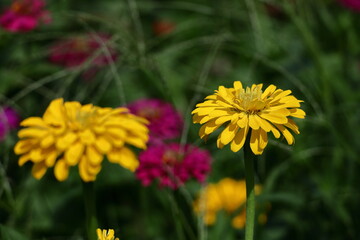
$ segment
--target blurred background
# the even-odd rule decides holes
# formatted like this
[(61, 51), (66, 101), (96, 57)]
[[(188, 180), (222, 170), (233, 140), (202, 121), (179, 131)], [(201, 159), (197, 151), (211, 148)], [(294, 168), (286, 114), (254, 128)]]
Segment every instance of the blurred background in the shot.
[(198, 138), (199, 125), (192, 124), (191, 113), (196, 104), (220, 86), (231, 87), (234, 81), (241, 81), (245, 86), (262, 83), (266, 86), (273, 84), (282, 89), (291, 89), (294, 96), (305, 101), (302, 106), (308, 116), (303, 120), (297, 121), (301, 134), (296, 136), (295, 146), (288, 146), (284, 140), (271, 138), (269, 145), (256, 163), (256, 183), (263, 187), (257, 198), (259, 213), (264, 215), (256, 227), (256, 239), (272, 240), (279, 239), (359, 239), (360, 209), (360, 161), (359, 157), (360, 141), (360, 91), (360, 0), (270, 0), (220, 1), (190, 0), (184, 1), (162, 0), (108, 0), (104, 1), (86, 0), (9, 1), (3, 0), (0, 4), (0, 103), (2, 107), (0, 161), (0, 239), (39, 240), (85, 239), (85, 218), (81, 182), (76, 168), (72, 169), (69, 178), (63, 182), (57, 182), (51, 170), (39, 181), (31, 176), (31, 163), (19, 168), (13, 148), (17, 140), (18, 121), (31, 116), (41, 116), (50, 102), (56, 98), (108, 107), (126, 106), (139, 99), (157, 99), (170, 104), (178, 111), (183, 123), (180, 134), (170, 142), (191, 144), (207, 151), (211, 157), (211, 168), (204, 182), (200, 183), (193, 178), (177, 189), (159, 186), (156, 180), (147, 187), (132, 173), (105, 160), (95, 183), (98, 221), (101, 228), (113, 228), (120, 239), (155, 240), (179, 239), (228, 240), (244, 238), (244, 229), (232, 226), (233, 213), (220, 211), (214, 224), (208, 226), (193, 209), (193, 203), (208, 183), (216, 183), (225, 178), (244, 179), (243, 151), (234, 154), (227, 146), (223, 150), (216, 149), (216, 133), (205, 142)]

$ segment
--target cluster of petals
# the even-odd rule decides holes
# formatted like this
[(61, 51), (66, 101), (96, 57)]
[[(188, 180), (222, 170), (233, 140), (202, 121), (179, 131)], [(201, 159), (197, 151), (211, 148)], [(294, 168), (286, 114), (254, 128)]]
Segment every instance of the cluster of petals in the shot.
[(137, 177), (145, 187), (155, 180), (159, 180), (160, 186), (168, 187), (175, 189), (182, 185), (192, 177), (202, 183), (205, 179), (207, 174), (210, 170), (210, 166), (211, 158), (209, 153), (205, 150), (200, 149), (195, 146), (187, 145), (182, 146), (177, 143), (169, 143), (171, 144), (155, 145), (151, 146), (146, 150), (139, 154), (139, 158), (140, 164), (136, 172)]
[(114, 48), (110, 43), (110, 37), (105, 34), (84, 34), (55, 42), (50, 48), (49, 61), (55, 64), (68, 68), (77, 67), (87, 62), (88, 61), (92, 61), (88, 63), (90, 67), (88, 71), (93, 70), (87, 74), (89, 75), (94, 74), (98, 69), (103, 67), (107, 65), (116, 60), (118, 55)]
[(24, 165), (28, 161), (33, 162), (32, 173), (35, 178), (39, 179), (46, 173), (47, 169), (54, 166), (54, 173), (57, 180), (62, 181), (66, 180), (68, 176), (70, 167), (78, 165), (79, 174), (84, 182), (94, 181), (101, 168), (105, 154), (110, 162), (118, 164), (134, 172), (138, 166), (138, 161), (136, 156), (128, 146), (131, 145), (145, 150), (148, 136), (147, 120), (129, 113), (128, 109), (124, 108), (103, 108), (92, 105), (93, 104), (82, 105), (78, 102), (64, 102), (63, 99), (55, 99), (50, 104), (42, 117), (31, 117), (26, 119), (19, 124), (24, 127), (18, 133), (20, 140), (15, 146), (15, 153), (21, 156), (18, 162), (20, 166)]
[(360, 0), (339, 0), (343, 5), (353, 10), (360, 12)]
[(51, 21), (50, 14), (45, 8), (45, 0), (14, 0), (10, 7), (4, 11), (0, 18), (0, 25), (8, 31), (13, 32), (27, 32), (32, 30), (36, 28), (40, 24), (47, 24)]
[(98, 228), (96, 231), (98, 239), (99, 240), (119, 240), (119, 238), (115, 238), (115, 231), (112, 229), (107, 230), (109, 231), (104, 230), (106, 229), (102, 230)]
[(148, 127), (150, 131), (150, 143), (155, 144), (161, 143), (164, 140), (173, 139), (179, 136), (182, 130), (183, 126), (183, 122), (180, 113), (170, 104), (161, 100), (157, 99), (141, 99), (136, 101), (135, 101), (127, 106), (132, 113), (147, 119), (150, 123)]
[(4, 140), (9, 131), (17, 128), (19, 124), (20, 120), (20, 118), (17, 112), (13, 109), (9, 107), (5, 107), (1, 109), (0, 110), (0, 140)]
[[(245, 226), (246, 214), (245, 208), (246, 202), (246, 185), (245, 180), (236, 180), (229, 178), (225, 178), (217, 183), (212, 183), (207, 185), (200, 194), (199, 198), (194, 201), (194, 208), (195, 212), (203, 216), (204, 223), (208, 225), (213, 225), (216, 221), (217, 215), (220, 211), (224, 211), (229, 214), (233, 216), (232, 223), (233, 227), (240, 229)], [(259, 194), (262, 188), (258, 185), (255, 185), (255, 193)]]
[(290, 90), (282, 90), (273, 85), (269, 86), (262, 92), (262, 84), (254, 84), (250, 87), (244, 89), (240, 81), (235, 81), (232, 88), (227, 88), (220, 86), (213, 95), (207, 96), (205, 101), (196, 105), (196, 109), (192, 111), (193, 117), (193, 122), (203, 124), (198, 133), (202, 139), (207, 139), (208, 135), (212, 133), (224, 124), (226, 126), (219, 135), (217, 139), (217, 147), (220, 148), (230, 143), (230, 147), (233, 152), (239, 151), (244, 145), (248, 134), (250, 134), (250, 146), (253, 153), (257, 155), (262, 154), (268, 142), (268, 138), (267, 133), (271, 132), (277, 138), (283, 135), (289, 145), (293, 144), (295, 140), (289, 129), (299, 135), (299, 130), (297, 124), (289, 117), (300, 118), (305, 118), (305, 112), (299, 108), (302, 101), (297, 99), (292, 95)]

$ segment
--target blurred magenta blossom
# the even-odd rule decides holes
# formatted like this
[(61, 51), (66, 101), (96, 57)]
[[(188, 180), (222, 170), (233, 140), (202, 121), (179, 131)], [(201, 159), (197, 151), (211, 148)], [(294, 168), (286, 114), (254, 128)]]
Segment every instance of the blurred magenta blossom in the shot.
[(36, 28), (39, 24), (44, 23), (42, 24), (47, 24), (51, 22), (51, 17), (49, 12), (45, 8), (45, 0), (14, 0), (10, 7), (4, 11), (0, 17), (0, 25), (5, 29), (11, 32), (27, 32), (32, 30)]
[(171, 139), (175, 138), (179, 136), (182, 130), (183, 126), (183, 121), (178, 111), (170, 104), (158, 99), (141, 99), (132, 103), (127, 106), (132, 113), (139, 116), (146, 118), (150, 123), (149, 127), (150, 131), (150, 144), (161, 144), (163, 140)]
[(4, 140), (6, 136), (9, 131), (14, 129), (18, 127), (19, 126), (20, 118), (17, 112), (11, 108), (9, 107), (5, 107), (1, 109), (0, 110), (0, 140)]
[(203, 182), (210, 170), (211, 157), (208, 151), (200, 149), (196, 146), (188, 145), (181, 147), (181, 145), (176, 143), (170, 143), (172, 144), (152, 146), (139, 154), (140, 165), (136, 171), (137, 178), (141, 181), (144, 186), (150, 185), (152, 181), (157, 180), (159, 181), (160, 186), (175, 189), (182, 185), (191, 178), (195, 178), (198, 182)]
[(102, 34), (97, 35), (91, 34), (85, 34), (87, 35), (78, 36), (56, 42), (50, 49), (50, 56), (49, 58), (51, 62), (66, 67), (75, 67), (81, 65), (100, 49), (104, 45), (108, 50), (111, 56), (106, 56), (106, 53), (100, 52), (98, 56), (97, 55), (93, 61), (93, 65), (100, 66), (106, 65), (110, 62), (115, 60), (117, 55), (114, 49), (110, 47), (108, 43), (110, 38), (109, 36)]
[[(53, 63), (67, 68), (76, 67), (81, 65), (94, 56), (94, 58), (90, 64), (90, 68), (88, 68), (84, 74), (84, 76), (86, 79), (90, 78), (101, 68), (116, 60), (118, 55), (113, 47), (109, 43), (110, 36), (103, 34), (86, 34), (62, 40), (60, 40), (52, 45), (50, 48), (50, 52), (49, 61)], [(107, 50), (100, 50), (103, 46)]]
[(343, 5), (356, 11), (360, 11), (360, 0), (339, 0)]

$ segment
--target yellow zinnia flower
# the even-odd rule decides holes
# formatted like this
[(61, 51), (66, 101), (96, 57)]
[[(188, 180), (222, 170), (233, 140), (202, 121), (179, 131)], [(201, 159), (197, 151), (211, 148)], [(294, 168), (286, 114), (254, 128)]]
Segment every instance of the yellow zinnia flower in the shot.
[(17, 132), (20, 139), (15, 146), (15, 153), (21, 156), (18, 163), (21, 166), (30, 161), (34, 163), (32, 170), (32, 175), (39, 180), (45, 173), (47, 169), (54, 166), (54, 173), (57, 180), (64, 181), (68, 176), (70, 167), (78, 164), (79, 174), (84, 182), (94, 181), (101, 168), (101, 164), (105, 154), (110, 162), (119, 164), (125, 168), (135, 171), (139, 163), (134, 153), (128, 148), (127, 144), (135, 146), (139, 148), (145, 149), (148, 136), (147, 120), (130, 114), (126, 108), (103, 108), (88, 104), (83, 106), (78, 102), (63, 102), (63, 99), (57, 99), (52, 101), (42, 117), (30, 117), (21, 122), (20, 126), (27, 127)]
[[(233, 227), (240, 229), (245, 226), (246, 214), (245, 208), (246, 202), (246, 185), (244, 180), (239, 180), (239, 181), (229, 178), (225, 178), (217, 183), (213, 184), (209, 184), (200, 195), (200, 196), (194, 203), (194, 210), (199, 214), (203, 214), (205, 224), (209, 225), (213, 225), (215, 222), (217, 213), (222, 210), (226, 211), (229, 214), (233, 214), (237, 213), (233, 218), (232, 223)], [(261, 189), (260, 185), (255, 185), (255, 194), (260, 194)]]
[(271, 131), (276, 138), (279, 138), (282, 134), (290, 145), (294, 143), (294, 137), (287, 128), (291, 129), (295, 134), (300, 134), (296, 123), (288, 117), (305, 118), (305, 112), (299, 108), (302, 101), (294, 97), (289, 90), (276, 89), (276, 86), (271, 85), (262, 92), (262, 84), (253, 84), (251, 88), (244, 89), (240, 81), (235, 81), (232, 88), (227, 88), (220, 86), (213, 95), (206, 97), (204, 102), (196, 105), (196, 109), (192, 111), (194, 123), (204, 124), (200, 129), (199, 134), (202, 139), (206, 139), (214, 131), (224, 124), (227, 125), (217, 138), (217, 147), (220, 148), (230, 143), (231, 150), (235, 152), (239, 151), (244, 145), (247, 135), (251, 129), (250, 146), (254, 154), (258, 155), (262, 153), (268, 142), (268, 138), (267, 133)]
[(115, 238), (114, 233), (115, 233), (113, 229), (109, 229), (108, 231), (104, 230), (102, 230), (98, 228), (97, 231), (98, 240), (119, 240), (119, 238)]

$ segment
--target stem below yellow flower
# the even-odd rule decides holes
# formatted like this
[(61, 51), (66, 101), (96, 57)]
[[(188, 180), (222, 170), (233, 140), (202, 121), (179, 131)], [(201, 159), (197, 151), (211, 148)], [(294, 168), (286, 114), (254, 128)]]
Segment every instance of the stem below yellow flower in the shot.
[(249, 143), (250, 139), (246, 139), (248, 144), (245, 144), (244, 151), (245, 172), (246, 184), (246, 194), (247, 198), (246, 205), (246, 215), (245, 236), (245, 240), (253, 240), (254, 238), (254, 234), (255, 212), (255, 202), (254, 179), (254, 162), (256, 159), (256, 157), (252, 152), (250, 148), (250, 144)]
[(98, 226), (97, 223), (96, 212), (95, 197), (94, 186), (94, 182), (82, 182), (83, 188), (84, 203), (85, 207), (86, 215), (86, 225), (87, 239), (90, 240), (97, 240), (96, 234), (96, 230)]

